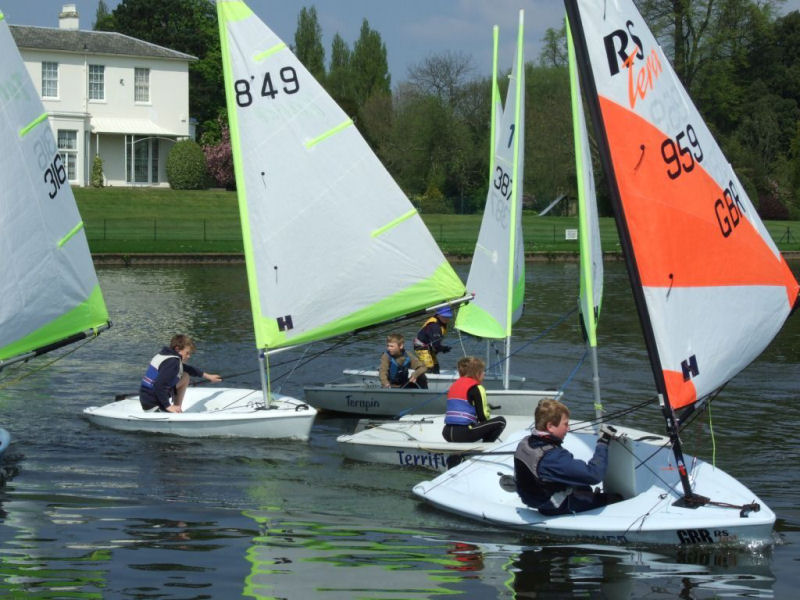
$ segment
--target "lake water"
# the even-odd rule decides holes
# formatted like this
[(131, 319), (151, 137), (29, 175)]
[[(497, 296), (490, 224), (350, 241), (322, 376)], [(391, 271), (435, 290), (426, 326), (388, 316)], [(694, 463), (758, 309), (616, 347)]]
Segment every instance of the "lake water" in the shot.
[[(174, 331), (190, 333), (200, 346), (191, 363), (222, 375), (245, 373), (225, 383), (259, 388), (244, 265), (228, 266), (102, 267), (97, 271), (115, 327), (92, 342), (60, 357), (45, 356), (19, 370), (7, 370), (0, 381), (0, 422), (15, 439), (5, 458), (6, 484), (0, 488), (0, 596), (27, 598), (429, 598), (446, 595), (467, 598), (643, 598), (794, 597), (800, 584), (799, 448), (795, 433), (800, 425), (800, 316), (794, 315), (764, 354), (733, 381), (714, 402), (712, 412), (717, 464), (752, 488), (778, 514), (774, 546), (763, 550), (629, 547), (554, 543), (460, 519), (419, 503), (410, 488), (431, 473), (343, 461), (334, 438), (356, 426), (353, 418), (317, 417), (309, 443), (216, 439), (198, 440), (117, 432), (91, 425), (79, 415), (83, 407), (109, 402), (116, 393), (135, 392), (145, 364)], [(577, 264), (528, 264), (527, 312), (516, 329), (512, 372), (528, 376), (532, 387), (562, 387), (575, 418), (592, 415), (591, 372), (587, 362), (569, 379), (584, 351), (574, 313), (552, 328), (576, 304)], [(599, 345), (601, 380), (606, 408), (635, 405), (653, 394), (652, 378), (622, 263), (608, 263)], [(336, 379), (343, 367), (373, 366), (382, 348), (383, 333), (363, 335), (299, 368), (296, 364), (327, 346), (273, 356), (273, 374), (288, 374), (278, 380), (285, 392), (301, 396), (303, 385)], [(710, 460), (712, 450), (706, 417), (683, 435), (687, 450)], [(629, 421), (634, 426), (661, 433), (664, 424), (655, 403)], [(418, 323), (395, 327), (412, 338)], [(442, 360), (453, 367), (456, 349)]]

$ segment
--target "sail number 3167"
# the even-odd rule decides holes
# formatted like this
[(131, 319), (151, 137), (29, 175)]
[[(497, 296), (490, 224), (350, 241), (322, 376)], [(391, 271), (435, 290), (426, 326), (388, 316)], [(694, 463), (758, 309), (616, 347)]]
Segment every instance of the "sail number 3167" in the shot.
[[(234, 88), (237, 105), (241, 107), (249, 107), (253, 102), (254, 93), (251, 85), (251, 81), (255, 82), (255, 77), (250, 75), (250, 82), (246, 79), (239, 79), (234, 82)], [(282, 87), (278, 84), (283, 93), (288, 94), (293, 94), (299, 91), (300, 87), (296, 71), (292, 66), (286, 66), (279, 70), (278, 76), (284, 85)], [(261, 83), (260, 96), (273, 99), (281, 92), (276, 87), (271, 72), (265, 72)]]

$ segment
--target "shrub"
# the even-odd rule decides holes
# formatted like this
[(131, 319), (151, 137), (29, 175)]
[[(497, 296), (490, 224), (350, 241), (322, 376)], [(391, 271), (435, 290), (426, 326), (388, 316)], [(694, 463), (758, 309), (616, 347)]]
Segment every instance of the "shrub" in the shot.
[(92, 187), (99, 188), (104, 186), (103, 163), (101, 158), (98, 154), (94, 156), (91, 173), (90, 183)]
[(202, 147), (205, 154), (207, 168), (210, 175), (215, 181), (217, 185), (229, 190), (235, 189), (235, 182), (233, 160), (230, 139), (230, 134), (227, 125), (221, 125), (220, 139), (218, 143), (207, 144)]
[(173, 145), (167, 157), (166, 166), (166, 174), (171, 187), (175, 189), (206, 189), (208, 179), (205, 156), (199, 144), (192, 140), (182, 140)]

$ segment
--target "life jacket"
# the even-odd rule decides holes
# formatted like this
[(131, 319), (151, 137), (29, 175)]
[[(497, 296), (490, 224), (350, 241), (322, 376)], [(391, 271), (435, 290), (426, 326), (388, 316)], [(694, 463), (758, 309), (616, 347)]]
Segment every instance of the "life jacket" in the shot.
[(389, 359), (389, 369), (388, 378), (390, 383), (396, 385), (403, 385), (407, 383), (409, 379), (409, 375), (410, 357), (404, 353), (401, 358), (402, 362), (398, 363), (397, 359), (387, 351), (385, 351)]
[[(550, 438), (532, 435), (524, 438), (518, 445), (514, 455), (515, 476), (517, 492), (525, 504), (534, 508), (558, 509), (567, 497), (573, 492), (573, 488), (562, 483), (543, 481), (538, 474), (538, 465), (546, 453), (559, 447), (560, 443)], [(534, 445), (530, 444), (533, 439)]]
[(425, 321), (413, 341), (413, 347), (415, 351), (422, 350), (428, 350), (435, 353), (435, 351), (432, 347), (430, 341), (423, 341), (419, 339), (419, 336), (429, 324), (435, 323), (438, 324), (441, 332), (441, 339), (446, 335), (447, 329), (446, 324), (442, 323), (435, 315)]
[(476, 409), (467, 399), (467, 394), (470, 388), (475, 385), (479, 385), (478, 381), (469, 377), (461, 377), (452, 384), (448, 390), (445, 419), (444, 421), (446, 425), (468, 425), (477, 424), (478, 421)]
[(175, 354), (163, 354), (159, 353), (153, 357), (148, 367), (144, 376), (141, 381), (142, 388), (150, 391), (154, 391), (154, 383), (158, 375), (159, 369), (161, 365), (165, 360), (172, 359), (177, 359), (179, 363), (178, 372), (176, 378), (171, 384), (174, 387), (179, 382), (183, 372), (183, 362), (180, 356)]

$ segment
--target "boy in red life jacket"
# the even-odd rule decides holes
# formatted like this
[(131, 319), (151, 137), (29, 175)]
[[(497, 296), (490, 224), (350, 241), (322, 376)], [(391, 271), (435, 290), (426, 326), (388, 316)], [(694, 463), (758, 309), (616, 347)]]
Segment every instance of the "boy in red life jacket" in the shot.
[(475, 442), (479, 441), (492, 442), (496, 441), (506, 426), (506, 420), (501, 416), (491, 418), (484, 388), (482, 384), (485, 372), (485, 363), (479, 358), (469, 356), (460, 358), (457, 365), (460, 378), (453, 383), (448, 392), (445, 424), (442, 433), (445, 440), (451, 442)]
[(219, 375), (207, 373), (200, 369), (184, 363), (195, 350), (196, 346), (190, 337), (179, 333), (171, 339), (169, 347), (163, 347), (160, 353), (153, 357), (141, 382), (139, 397), (143, 410), (159, 409), (160, 411), (178, 413), (182, 412), (181, 404), (190, 380), (190, 376), (201, 377), (215, 383), (222, 380)]
[(386, 345), (386, 350), (381, 356), (379, 375), (382, 387), (401, 387), (427, 389), (427, 381), (424, 375), (427, 369), (414, 354), (404, 349), (404, 337), (398, 333), (392, 333), (387, 336)]

